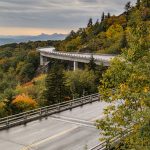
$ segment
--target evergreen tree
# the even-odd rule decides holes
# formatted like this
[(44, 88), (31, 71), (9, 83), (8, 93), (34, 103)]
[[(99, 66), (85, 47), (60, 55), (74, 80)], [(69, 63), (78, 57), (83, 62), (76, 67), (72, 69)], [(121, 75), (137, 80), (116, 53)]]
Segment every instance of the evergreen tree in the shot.
[(66, 40), (70, 40), (76, 37), (76, 34), (74, 30), (72, 30), (68, 36), (67, 35)]
[(92, 27), (93, 23), (92, 18), (90, 18), (88, 23), (87, 26), (88, 27)]
[(85, 43), (87, 40), (87, 35), (85, 30), (84, 29), (81, 35), (81, 43)]
[(53, 104), (61, 102), (64, 100), (65, 92), (64, 80), (64, 76), (63, 72), (62, 65), (58, 64), (60, 63), (55, 62), (52, 67), (51, 70), (50, 69), (46, 78), (45, 83), (46, 89), (43, 94), (44, 98), (48, 101), (49, 104)]
[(125, 11), (128, 12), (131, 8), (131, 2), (127, 2), (125, 6)]
[(99, 20), (98, 18), (95, 24), (95, 27), (99, 26)]
[(103, 11), (101, 18), (101, 22), (103, 22), (105, 18), (105, 13)]
[(90, 71), (94, 71), (95, 73), (96, 69), (96, 65), (95, 60), (92, 54), (91, 57), (91, 58), (88, 64), (88, 70)]
[(9, 89), (5, 90), (4, 94), (5, 100), (5, 104), (6, 110), (9, 115), (12, 115), (13, 111), (12, 104), (12, 102), (16, 94), (14, 90), (12, 89)]
[(142, 0), (141, 3), (144, 7), (150, 7), (150, 1), (148, 0)]
[(107, 18), (110, 18), (111, 17), (110, 13), (108, 13)]
[(137, 0), (137, 1), (136, 5), (139, 10), (141, 0)]
[(100, 25), (99, 20), (98, 18), (93, 28), (93, 34), (96, 35), (99, 33), (99, 29)]

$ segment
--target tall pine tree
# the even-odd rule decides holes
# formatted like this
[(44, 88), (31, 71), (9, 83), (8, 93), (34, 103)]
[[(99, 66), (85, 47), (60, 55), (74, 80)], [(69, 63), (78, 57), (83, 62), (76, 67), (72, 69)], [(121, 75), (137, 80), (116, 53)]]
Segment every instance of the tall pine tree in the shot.
[(103, 22), (105, 18), (105, 15), (103, 11), (101, 18), (101, 22)]
[(90, 18), (88, 23), (87, 26), (88, 27), (92, 27), (93, 23), (92, 18)]
[(89, 62), (88, 65), (88, 70), (91, 71), (91, 70), (95, 72), (96, 70), (96, 65), (95, 60), (93, 56), (92, 54)]
[(46, 89), (43, 94), (45, 99), (48, 101), (48, 104), (53, 104), (58, 103), (63, 101), (65, 96), (65, 92), (64, 77), (62, 64), (61, 66), (60, 64), (55, 62), (52, 67), (49, 71), (47, 76), (45, 82)]
[(139, 10), (141, 0), (137, 0), (136, 5), (136, 6)]

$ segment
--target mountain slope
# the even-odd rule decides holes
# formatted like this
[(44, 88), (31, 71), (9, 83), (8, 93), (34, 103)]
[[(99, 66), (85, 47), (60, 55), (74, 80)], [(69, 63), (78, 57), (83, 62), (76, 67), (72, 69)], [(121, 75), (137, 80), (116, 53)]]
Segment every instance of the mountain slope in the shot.
[(137, 18), (133, 18), (134, 14), (134, 13), (138, 13), (140, 18), (144, 21), (142, 22), (148, 23), (150, 19), (150, 5), (148, 0), (140, 0), (142, 1), (137, 1), (137, 2), (136, 6), (131, 6), (130, 2), (127, 3), (125, 7), (125, 12), (118, 16), (111, 15), (110, 13), (106, 14), (103, 13), (100, 20), (98, 19), (94, 24), (92, 19), (89, 19), (89, 21), (86, 28), (80, 28), (77, 32), (71, 31), (70, 33), (65, 40), (61, 42), (57, 48), (58, 50), (63, 51), (70, 51), (84, 52), (105, 53), (112, 53), (116, 54), (121, 53), (122, 49), (126, 48), (128, 45), (126, 32), (130, 26)]
[(67, 35), (65, 34), (59, 34), (55, 33), (50, 35), (42, 33), (41, 35), (33, 36), (0, 36), (0, 45), (2, 45), (12, 43), (28, 42), (29, 41), (40, 41), (55, 40), (63, 40), (65, 39)]

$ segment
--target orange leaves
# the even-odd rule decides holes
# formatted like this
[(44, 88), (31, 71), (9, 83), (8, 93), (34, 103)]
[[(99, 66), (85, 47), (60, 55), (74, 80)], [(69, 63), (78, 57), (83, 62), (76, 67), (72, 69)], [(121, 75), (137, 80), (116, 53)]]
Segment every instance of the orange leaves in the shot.
[(37, 107), (37, 105), (36, 101), (24, 94), (20, 95), (16, 96), (16, 97), (12, 102), (12, 104), (18, 108), (20, 110), (24, 111), (33, 109)]
[(28, 82), (22, 85), (22, 87), (30, 86), (34, 85), (33, 84), (32, 80), (31, 82)]
[(121, 83), (120, 88), (122, 92), (128, 90), (128, 85), (124, 84), (122, 84)]

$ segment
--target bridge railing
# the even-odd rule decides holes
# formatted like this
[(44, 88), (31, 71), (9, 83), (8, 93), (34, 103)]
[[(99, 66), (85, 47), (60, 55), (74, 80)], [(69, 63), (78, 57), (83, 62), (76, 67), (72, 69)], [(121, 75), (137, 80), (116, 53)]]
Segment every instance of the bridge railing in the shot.
[(72, 100), (64, 102), (61, 103), (48, 106), (36, 109), (13, 115), (2, 118), (0, 118), (0, 130), (9, 128), (15, 126), (28, 123), (29, 122), (34, 120), (41, 119), (55, 113), (59, 113), (59, 112), (71, 109), (89, 103), (96, 101), (97, 101), (101, 98), (100, 97), (98, 93), (96, 94), (94, 94), (86, 96)]
[(114, 137), (110, 139), (104, 141), (97, 145), (92, 148), (88, 149), (91, 150), (110, 150), (114, 149), (116, 145), (120, 145), (118, 144), (122, 142), (121, 141), (125, 139), (125, 137), (127, 137), (132, 131), (132, 129), (126, 129), (121, 133), (123, 134), (118, 134)]
[(77, 52), (79, 51), (71, 52), (57, 51), (56, 51), (54, 47), (38, 47), (37, 50), (40, 51), (42, 50), (40, 49), (48, 48), (52, 48), (53, 50), (53, 51), (49, 53), (56, 53), (69, 54), (77, 54), (86, 55), (93, 56), (91, 55), (95, 56), (93, 55), (106, 56), (116, 56), (116, 54), (101, 54), (97, 53), (83, 52)]
[[(41, 54), (47, 55), (51, 55), (59, 57), (63, 57), (62, 56), (71, 58), (72, 59), (81, 59), (85, 60), (89, 62), (89, 61), (91, 57), (91, 56), (82, 55), (78, 54), (71, 54), (60, 52), (61, 53), (57, 52), (41, 52)], [(94, 58), (96, 62), (100, 62), (107, 63), (108, 61), (104, 59), (100, 58), (102, 59)]]

